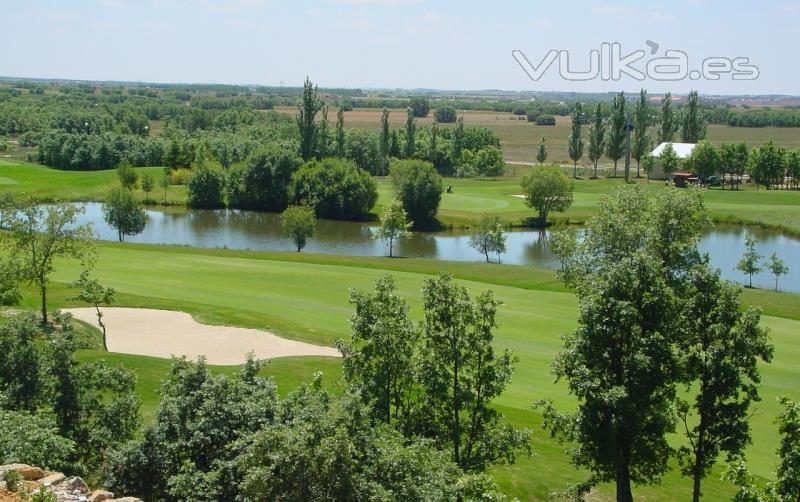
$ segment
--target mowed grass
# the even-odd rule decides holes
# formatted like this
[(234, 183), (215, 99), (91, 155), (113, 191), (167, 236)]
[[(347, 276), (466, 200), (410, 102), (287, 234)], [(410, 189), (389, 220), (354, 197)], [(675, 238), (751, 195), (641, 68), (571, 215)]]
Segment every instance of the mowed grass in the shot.
[[(95, 273), (100, 280), (118, 291), (118, 305), (177, 309), (192, 312), (199, 321), (265, 328), (291, 338), (328, 345), (349, 336), (348, 317), (353, 313), (348, 301), (348, 288), (371, 289), (373, 278), (389, 272), (396, 276), (400, 294), (410, 299), (414, 318), (421, 318), (421, 287), (424, 278), (438, 269), (458, 271), (462, 282), (473, 294), (491, 288), (502, 302), (496, 340), (497, 348), (510, 348), (519, 359), (512, 384), (496, 403), (512, 422), (534, 430), (533, 446), (537, 454), (533, 459), (521, 458), (515, 466), (501, 466), (492, 470), (504, 489), (524, 500), (541, 500), (584, 476), (570, 466), (562, 447), (552, 442), (539, 428), (539, 416), (529, 408), (538, 399), (552, 399), (562, 410), (574, 409), (575, 403), (562, 383), (554, 383), (549, 372), (550, 363), (561, 346), (560, 334), (575, 328), (576, 302), (574, 295), (553, 283), (553, 272), (503, 265), (431, 263), (423, 260), (357, 259), (317, 255), (218, 251), (152, 246), (102, 245)], [(770, 329), (777, 349), (774, 363), (763, 367), (762, 403), (758, 403), (752, 420), (754, 443), (748, 452), (750, 464), (758, 475), (770, 477), (774, 469), (778, 438), (773, 421), (779, 410), (776, 400), (779, 395), (800, 393), (800, 372), (794, 363), (800, 356), (800, 321), (768, 316), (763, 321)], [(86, 351), (81, 356), (88, 359), (103, 358), (129, 366), (140, 373), (139, 388), (149, 417), (156, 406), (158, 381), (169, 366), (166, 360)], [(339, 377), (338, 361), (331, 358), (295, 358), (273, 361), (265, 371), (275, 376), (280, 385), (290, 388), (310, 378), (315, 370), (325, 371), (329, 382)], [(680, 501), (688, 498), (690, 483), (672, 472), (658, 488), (637, 488), (637, 494), (648, 500)], [(707, 500), (727, 500), (732, 492), (731, 487), (719, 482), (718, 470), (710, 476), (706, 486)], [(78, 275), (77, 263), (60, 262), (53, 278), (63, 284)], [(778, 294), (784, 301), (783, 309), (800, 318), (800, 295)], [(54, 304), (66, 305), (67, 291), (58, 286), (53, 292)], [(597, 494), (598, 501), (610, 498), (610, 487), (601, 487)], [(220, 368), (215, 371), (232, 372), (236, 368)], [(29, 298), (29, 306), (35, 305), (35, 297)]]

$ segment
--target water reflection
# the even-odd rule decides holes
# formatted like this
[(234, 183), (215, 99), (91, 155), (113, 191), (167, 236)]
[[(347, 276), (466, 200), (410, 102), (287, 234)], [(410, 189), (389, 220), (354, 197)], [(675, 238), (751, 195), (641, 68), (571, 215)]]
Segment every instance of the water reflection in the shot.
[[(167, 208), (163, 210), (147, 210), (148, 222), (143, 234), (127, 239), (131, 242), (187, 245), (200, 247), (287, 251), (294, 251), (293, 243), (281, 234), (279, 214), (231, 210), (188, 210), (177, 208)], [(744, 250), (745, 237), (749, 234), (760, 240), (759, 249), (765, 260), (775, 252), (786, 262), (790, 269), (790, 273), (779, 281), (782, 290), (800, 291), (800, 241), (769, 230), (737, 226), (718, 226), (703, 233), (699, 249), (711, 255), (713, 265), (721, 269), (724, 277), (741, 282), (747, 277), (734, 269)], [(384, 242), (373, 240), (375, 223), (319, 220), (313, 238), (309, 240), (306, 251), (313, 252), (360, 256), (381, 256), (388, 253)], [(460, 261), (484, 261), (485, 257), (470, 247), (468, 233), (455, 231), (432, 233), (415, 233), (411, 239), (398, 245), (394, 252), (400, 256)], [(557, 268), (559, 264), (550, 250), (547, 232), (530, 230), (507, 232), (507, 253), (502, 256), (502, 263)], [(81, 216), (81, 222), (92, 222), (100, 239), (115, 240), (118, 234), (103, 221), (100, 203), (83, 203), (86, 213)], [(774, 279), (766, 270), (754, 277), (754, 285), (764, 288), (774, 287)]]

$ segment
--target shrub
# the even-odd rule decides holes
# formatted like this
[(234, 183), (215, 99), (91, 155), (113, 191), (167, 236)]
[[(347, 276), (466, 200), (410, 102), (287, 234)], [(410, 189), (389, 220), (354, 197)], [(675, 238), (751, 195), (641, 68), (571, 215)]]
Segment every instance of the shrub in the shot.
[(498, 147), (492, 146), (486, 146), (475, 152), (471, 159), (473, 170), (477, 175), (489, 177), (496, 176), (500, 176), (504, 173), (505, 167), (505, 162), (502, 155), (502, 151)]
[(513, 109), (513, 114), (517, 116), (525, 116), (527, 112), (526, 108), (522, 106), (518, 106)]
[(353, 219), (360, 218), (371, 210), (377, 200), (378, 195), (376, 184), (366, 172), (359, 170), (353, 162), (348, 160), (328, 158), (321, 161), (311, 161), (302, 166), (293, 176), (290, 191), (290, 202), (295, 205), (307, 205), (314, 208), (318, 217), (337, 219)]
[(191, 169), (183, 168), (179, 168), (171, 171), (169, 176), (172, 185), (186, 185), (192, 173)]
[(541, 115), (536, 118), (536, 125), (545, 126), (555, 126), (556, 122), (555, 117), (551, 115)]
[(426, 117), (429, 113), (430, 109), (430, 104), (428, 98), (418, 97), (410, 99), (409, 106), (412, 110), (414, 116), (420, 118)]
[(396, 197), (401, 203), (409, 218), (419, 224), (434, 218), (438, 210), (443, 189), (441, 178), (430, 162), (415, 160), (392, 160), (390, 168), (390, 173)]
[(221, 208), (225, 206), (224, 196), (225, 182), (225, 177), (223, 173), (215, 169), (204, 167), (199, 167), (192, 172), (188, 181), (189, 205), (195, 208), (206, 208), (210, 209)]
[(434, 113), (434, 116), (437, 122), (442, 123), (455, 123), (457, 120), (457, 113), (455, 107), (449, 106), (445, 106), (437, 108)]
[(258, 151), (249, 157), (245, 165), (233, 170), (229, 176), (229, 205), (235, 208), (268, 211), (283, 211), (288, 205), (288, 192), (292, 176), (302, 163), (300, 157), (293, 151), (274, 144), (266, 148)]
[(51, 415), (5, 410), (0, 410), (0, 464), (19, 463), (24, 463), (38, 466), (45, 469), (62, 470), (69, 467), (69, 460), (74, 452), (74, 443), (60, 435), (54, 419)]
[(20, 473), (16, 470), (12, 470), (6, 471), (3, 476), (6, 486), (6, 490), (13, 492), (17, 492), (20, 487), (20, 482), (22, 481), (22, 477)]

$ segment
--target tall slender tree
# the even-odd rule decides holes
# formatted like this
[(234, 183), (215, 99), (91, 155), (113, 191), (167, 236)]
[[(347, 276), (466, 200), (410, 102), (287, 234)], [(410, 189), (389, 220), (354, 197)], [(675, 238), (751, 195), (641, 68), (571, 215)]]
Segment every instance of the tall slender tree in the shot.
[(592, 125), (590, 126), (589, 139), (588, 156), (594, 167), (594, 178), (597, 178), (598, 162), (603, 156), (605, 144), (605, 125), (602, 113), (601, 103), (597, 103)]
[(606, 143), (606, 155), (614, 162), (614, 177), (617, 177), (617, 169), (618, 161), (622, 158), (625, 153), (626, 130), (625, 129), (626, 121), (624, 92), (621, 92), (613, 98), (610, 120), (608, 125)]
[(632, 155), (637, 163), (637, 178), (641, 177), (641, 163), (642, 157), (649, 153), (651, 146), (651, 140), (649, 132), (650, 122), (650, 112), (647, 100), (647, 91), (642, 89), (634, 111), (633, 123), (634, 129), (633, 131), (634, 137), (632, 148)]
[(465, 139), (463, 117), (458, 117), (457, 124), (453, 133), (452, 150), (453, 160), (455, 163), (459, 163), (461, 158), (464, 147)]
[(659, 121), (658, 136), (658, 140), (659, 144), (665, 142), (672, 142), (674, 138), (676, 128), (674, 112), (672, 105), (672, 98), (671, 93), (667, 92), (662, 99)]
[(303, 160), (309, 160), (315, 157), (317, 150), (317, 146), (319, 127), (316, 121), (316, 115), (322, 109), (323, 104), (318, 95), (317, 87), (307, 77), (304, 83), (304, 90), (297, 106), (296, 122), (297, 122), (300, 140), (300, 153)]
[(682, 141), (688, 143), (696, 143), (705, 138), (706, 134), (706, 124), (700, 108), (699, 101), (698, 91), (691, 91), (688, 97), (686, 105), (682, 108), (682, 116), (681, 133)]
[(568, 151), (570, 158), (573, 162), (573, 178), (577, 178), (577, 164), (583, 156), (584, 144), (582, 136), (583, 108), (579, 101), (575, 103), (573, 111), (571, 125), (571, 132), (568, 141)]
[(328, 108), (327, 104), (323, 104), (322, 109), (322, 119), (319, 125), (319, 135), (317, 147), (318, 155), (316, 156), (320, 159), (328, 157), (330, 141), (329, 135), (329, 131)]
[(430, 129), (430, 135), (429, 148), (428, 159), (436, 168), (438, 133), (438, 124), (435, 118), (433, 119)]
[(542, 136), (539, 141), (537, 148), (537, 153), (536, 158), (539, 164), (543, 164), (547, 159), (548, 155), (546, 141), (546, 137)]
[(416, 121), (413, 109), (408, 107), (407, 114), (407, 118), (405, 128), (405, 143), (404, 154), (405, 158), (414, 158), (416, 149), (415, 143), (416, 129)]
[(335, 135), (336, 152), (336, 156), (340, 158), (344, 158), (345, 148), (345, 141), (344, 118), (344, 109), (340, 106), (337, 113), (337, 119)]
[(384, 108), (381, 115), (380, 148), (380, 153), (383, 159), (387, 159), (389, 156), (391, 137), (389, 119), (389, 109)]

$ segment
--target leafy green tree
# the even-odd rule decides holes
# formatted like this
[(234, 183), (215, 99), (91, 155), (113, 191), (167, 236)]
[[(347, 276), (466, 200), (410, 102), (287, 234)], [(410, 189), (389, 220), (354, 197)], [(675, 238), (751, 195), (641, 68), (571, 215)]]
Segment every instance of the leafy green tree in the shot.
[(784, 261), (777, 257), (777, 253), (773, 253), (770, 259), (767, 263), (767, 267), (771, 273), (775, 276), (775, 291), (778, 291), (778, 283), (780, 276), (788, 274), (789, 270), (787, 266)]
[(778, 431), (781, 435), (781, 442), (778, 451), (780, 462), (776, 471), (778, 479), (776, 489), (779, 496), (785, 501), (794, 501), (800, 499), (800, 404), (786, 397), (781, 397), (780, 404), (784, 407), (784, 411), (777, 417)]
[(538, 214), (539, 225), (543, 226), (547, 225), (547, 219), (551, 211), (565, 211), (572, 203), (573, 197), (572, 193), (574, 188), (572, 181), (568, 178), (557, 168), (542, 167), (533, 170), (522, 179), (522, 189), (528, 206), (537, 210)]
[(304, 87), (302, 95), (297, 105), (297, 109), (296, 120), (298, 128), (300, 141), (300, 154), (304, 161), (310, 160), (316, 155), (319, 130), (319, 126), (316, 122), (316, 115), (323, 108), (323, 103), (318, 95), (317, 88), (307, 77), (304, 83)]
[(373, 208), (378, 196), (376, 183), (367, 173), (358, 169), (352, 161), (328, 158), (321, 161), (312, 161), (305, 164), (293, 175), (289, 193), (290, 203), (294, 205), (307, 205), (313, 207), (318, 217), (336, 219), (360, 219)]
[(11, 256), (4, 260), (0, 258), (0, 306), (11, 306), (19, 304), (22, 299), (22, 294), (19, 285), (20, 278), (19, 277), (18, 264)]
[(135, 169), (128, 163), (124, 162), (117, 168), (116, 173), (121, 186), (128, 190), (132, 190), (135, 189), (139, 182), (139, 176)]
[(760, 263), (762, 256), (757, 252), (756, 247), (758, 241), (749, 235), (746, 238), (744, 255), (737, 264), (736, 269), (749, 276), (749, 287), (752, 288), (752, 276), (761, 272), (762, 270)]
[(787, 176), (791, 177), (791, 185), (795, 189), (800, 188), (800, 149), (796, 149), (792, 150), (786, 150), (785, 167)]
[(434, 119), (429, 129), (428, 159), (432, 164), (436, 165), (437, 155), (438, 129), (438, 122)]
[(498, 216), (493, 214), (484, 213), (470, 238), (470, 246), (480, 253), (484, 255), (487, 263), (490, 263), (490, 254), (496, 254), (498, 259), (498, 264), (500, 261), (500, 257), (506, 250), (506, 237), (504, 234), (503, 227)]
[(215, 209), (225, 207), (225, 177), (224, 173), (211, 167), (199, 167), (193, 169), (187, 184), (188, 190), (188, 205), (195, 208), (210, 209)]
[(648, 181), (649, 183), (650, 176), (656, 164), (656, 158), (649, 153), (642, 157), (641, 161), (641, 165), (646, 175)]
[(52, 416), (44, 413), (32, 413), (0, 409), (0, 464), (22, 463), (39, 467), (44, 469), (67, 470), (71, 467), (70, 460), (74, 454), (74, 443), (60, 435), (57, 427)]
[(328, 113), (328, 105), (323, 103), (321, 110), (322, 114), (322, 118), (318, 126), (317, 153), (317, 158), (319, 159), (327, 157), (328, 155), (330, 143)]
[(359, 169), (374, 175), (382, 175), (384, 159), (381, 158), (377, 139), (374, 132), (361, 129), (352, 129), (347, 131), (346, 138), (345, 153), (345, 157), (355, 162)]
[(147, 219), (146, 213), (134, 196), (128, 189), (116, 187), (112, 189), (103, 205), (103, 213), (104, 219), (109, 225), (117, 230), (119, 241), (124, 242), (125, 236), (130, 236), (137, 235), (143, 231), (146, 225)]
[(649, 132), (649, 128), (651, 124), (650, 112), (647, 100), (647, 91), (642, 89), (633, 114), (633, 135), (632, 156), (637, 162), (637, 178), (641, 177), (641, 159), (650, 152), (651, 146), (651, 140)]
[(386, 168), (390, 154), (391, 140), (391, 135), (389, 119), (389, 111), (385, 107), (382, 112), (381, 119), (380, 144), (379, 150), (383, 167), (381, 174), (385, 174)]
[(159, 179), (159, 186), (164, 189), (164, 196), (163, 203), (166, 207), (167, 203), (167, 194), (168, 190), (171, 185), (171, 177), (169, 173), (164, 173)]
[(625, 153), (626, 132), (625, 127), (626, 123), (625, 102), (624, 92), (620, 92), (617, 96), (616, 94), (612, 103), (611, 114), (606, 132), (607, 136), (605, 141), (606, 145), (606, 155), (614, 162), (614, 177), (617, 177), (617, 169), (618, 161), (622, 158)]
[(668, 143), (663, 150), (659, 158), (664, 173), (667, 180), (671, 180), (672, 173), (677, 170), (680, 164), (680, 160), (672, 144), (673, 143)]
[(760, 147), (753, 150), (748, 158), (748, 162), (747, 171), (757, 184), (764, 185), (768, 190), (773, 185), (782, 183), (785, 172), (785, 162), (786, 156), (784, 148), (776, 144), (771, 140)]
[(405, 128), (405, 136), (404, 157), (408, 159), (413, 158), (416, 153), (415, 139), (416, 131), (416, 124), (414, 110), (410, 107), (407, 111), (407, 118)]
[(589, 136), (588, 156), (594, 167), (594, 178), (597, 178), (598, 163), (604, 154), (605, 146), (605, 135), (606, 135), (604, 119), (602, 113), (602, 106), (598, 102), (593, 118), (593, 122), (590, 127)]
[(340, 107), (337, 112), (337, 120), (335, 133), (336, 155), (337, 157), (342, 158), (344, 157), (345, 147), (345, 140), (344, 117), (344, 110)]
[(410, 219), (419, 225), (431, 221), (437, 213), (443, 190), (442, 179), (430, 162), (418, 160), (392, 160), (390, 171), (395, 196), (401, 203), (403, 208)]
[(245, 163), (229, 172), (229, 194), (228, 201), (230, 206), (235, 208), (265, 211), (283, 211), (289, 204), (289, 192), (292, 176), (299, 168), (302, 163), (301, 158), (292, 150), (281, 145), (271, 144), (252, 153)]
[(365, 403), (373, 403), (373, 412), (376, 419), (386, 424), (396, 423), (406, 419), (410, 408), (413, 395), (414, 358), (419, 338), (419, 331), (410, 318), (408, 301), (396, 294), (396, 282), (392, 276), (385, 276), (375, 280), (374, 292), (370, 294), (354, 290), (350, 290), (350, 304), (356, 308), (350, 320), (353, 335), (348, 343), (338, 339), (337, 345), (343, 357), (343, 373), (348, 383), (361, 397)]
[(455, 162), (460, 162), (465, 146), (465, 132), (464, 128), (463, 117), (459, 117), (452, 136), (453, 137), (452, 144), (452, 156)]
[(480, 176), (489, 177), (500, 176), (504, 173), (505, 165), (501, 149), (495, 146), (485, 146), (474, 152), (471, 162), (474, 172)]
[(529, 449), (529, 434), (502, 423), (502, 416), (490, 403), (502, 394), (512, 377), (515, 359), (508, 350), (496, 355), (493, 345), (498, 303), (490, 291), (481, 294), (473, 300), (463, 286), (454, 284), (450, 275), (441, 274), (434, 278), (426, 279), (423, 288), (424, 319), (419, 371), (420, 397), (417, 403), (417, 416), (426, 418), (419, 426), (423, 435), (432, 437), (449, 448), (454, 462), (466, 471), (481, 471), (490, 465), (503, 462), (513, 463), (517, 451)]
[(305, 247), (307, 239), (313, 236), (316, 224), (316, 217), (313, 208), (305, 206), (290, 206), (281, 213), (281, 224), (283, 232), (291, 238), (299, 252)]
[(454, 123), (457, 121), (457, 112), (455, 108), (451, 106), (442, 106), (435, 109), (434, 116), (436, 121), (443, 124)]
[(539, 164), (543, 164), (547, 159), (548, 154), (547, 150), (546, 139), (543, 135), (539, 141), (537, 148), (537, 152), (536, 159)]
[(115, 292), (113, 288), (109, 287), (105, 287), (96, 279), (90, 278), (88, 270), (84, 270), (78, 280), (70, 284), (70, 287), (76, 288), (80, 288), (79, 293), (70, 299), (84, 302), (95, 308), (97, 318), (102, 334), (103, 349), (108, 352), (106, 327), (102, 320), (104, 314), (100, 309), (100, 305), (104, 305), (108, 306), (113, 304)]
[(715, 174), (719, 171), (720, 159), (720, 154), (716, 147), (707, 141), (701, 139), (695, 146), (691, 154), (687, 160), (687, 163), (694, 172), (702, 178), (706, 178)]
[(568, 150), (570, 158), (573, 162), (573, 178), (577, 178), (577, 164), (583, 156), (584, 146), (582, 135), (583, 112), (581, 103), (578, 101), (575, 105), (573, 111), (571, 123), (571, 132), (568, 138)]
[(661, 143), (666, 142), (670, 143), (673, 141), (676, 130), (674, 111), (672, 107), (672, 98), (671, 93), (667, 92), (663, 97), (661, 107), (658, 128), (658, 142)]
[(394, 243), (410, 238), (412, 234), (409, 229), (413, 226), (413, 222), (408, 221), (407, 215), (400, 201), (393, 201), (385, 210), (382, 215), (380, 225), (374, 237), (388, 243), (389, 257), (393, 257), (393, 247)]
[(11, 247), (12, 255), (18, 259), (20, 279), (37, 287), (41, 298), (42, 326), (48, 326), (47, 298), (49, 278), (54, 269), (55, 259), (70, 259), (79, 260), (86, 268), (94, 259), (93, 229), (89, 224), (77, 225), (77, 216), (83, 213), (84, 209), (67, 203), (60, 203), (41, 207), (36, 200), (30, 199), (21, 204), (9, 223), (10, 237), (7, 241)]
[(144, 193), (146, 202), (149, 199), (149, 193), (153, 191), (155, 182), (153, 176), (149, 173), (145, 173), (141, 178), (141, 188)]
[(683, 143), (696, 143), (702, 140), (706, 137), (706, 125), (700, 109), (698, 91), (691, 91), (688, 96), (686, 105), (683, 107), (682, 114), (681, 134)]
[(742, 175), (746, 172), (749, 154), (746, 143), (734, 144), (723, 143), (720, 147), (720, 172), (723, 190), (725, 185), (726, 177), (730, 176), (731, 181), (731, 185), (735, 184), (738, 188)]
[(42, 403), (42, 395), (47, 384), (42, 366), (43, 362), (38, 349), (36, 338), (40, 333), (36, 326), (36, 322), (32, 315), (24, 314), (12, 317), (9, 321), (0, 324), (0, 348), (4, 357), (0, 360), (0, 395), (5, 408), (34, 412)]
[(414, 117), (423, 118), (428, 116), (430, 109), (430, 104), (428, 98), (417, 97), (413, 97), (409, 103), (409, 107), (412, 111)]
[(722, 452), (730, 459), (740, 456), (751, 441), (749, 423), (751, 402), (760, 400), (758, 389), (760, 383), (759, 360), (770, 363), (774, 350), (769, 341), (766, 329), (759, 326), (760, 310), (750, 307), (745, 313), (740, 312), (741, 288), (721, 279), (718, 271), (704, 265), (690, 271), (683, 296), (686, 300), (682, 312), (683, 333), (678, 344), (682, 360), (683, 379), (689, 392), (694, 394), (689, 402), (678, 398), (677, 410), (688, 440), (678, 451), (682, 474), (693, 479), (693, 502), (699, 502), (702, 494), (701, 484)]

